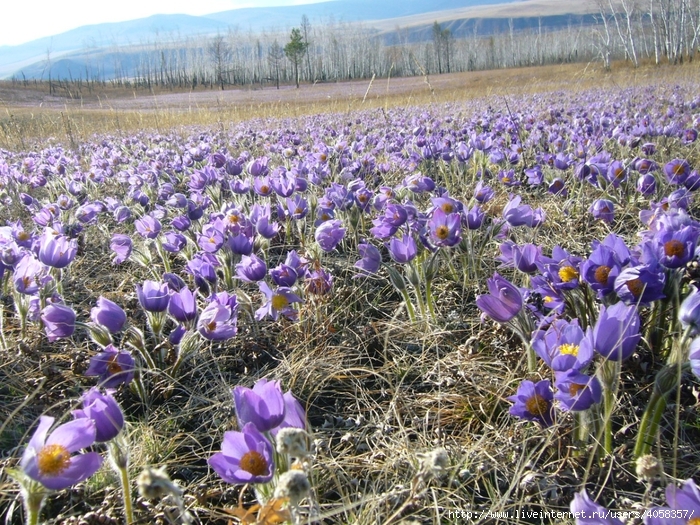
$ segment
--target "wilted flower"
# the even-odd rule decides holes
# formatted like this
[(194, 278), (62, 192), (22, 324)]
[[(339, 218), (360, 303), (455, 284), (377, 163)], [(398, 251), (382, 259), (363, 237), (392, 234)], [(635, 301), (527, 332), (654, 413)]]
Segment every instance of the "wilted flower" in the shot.
[(102, 457), (96, 452), (77, 454), (72, 454), (95, 443), (96, 429), (95, 423), (89, 419), (78, 419), (59, 426), (48, 436), (48, 432), (54, 421), (54, 417), (42, 416), (38, 426), (23, 454), (20, 465), (26, 475), (51, 490), (62, 490), (83, 481), (93, 475), (101, 467)]
[(528, 380), (524, 380), (520, 385), (515, 395), (507, 397), (515, 404), (508, 409), (510, 414), (520, 418), (539, 422), (543, 427), (552, 426), (554, 416), (553, 397), (549, 380), (544, 380), (534, 383)]
[(236, 484), (257, 483), (264, 483), (271, 480), (274, 472), (273, 448), (265, 436), (251, 423), (246, 423), (240, 432), (234, 431), (225, 432), (222, 444), (222, 451), (213, 455), (207, 462), (225, 482)]

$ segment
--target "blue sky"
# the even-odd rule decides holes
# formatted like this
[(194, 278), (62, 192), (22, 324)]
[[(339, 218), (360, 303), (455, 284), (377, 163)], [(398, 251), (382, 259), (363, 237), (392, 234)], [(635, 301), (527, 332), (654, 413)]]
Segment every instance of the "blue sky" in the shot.
[(124, 21), (145, 17), (155, 14), (181, 14), (200, 15), (246, 7), (263, 7), (277, 5), (298, 5), (316, 3), (325, 0), (141, 0), (123, 0), (109, 1), (81, 0), (4, 0), (2, 8), (2, 27), (0, 31), (0, 45), (16, 45), (47, 36), (58, 34), (84, 25)]

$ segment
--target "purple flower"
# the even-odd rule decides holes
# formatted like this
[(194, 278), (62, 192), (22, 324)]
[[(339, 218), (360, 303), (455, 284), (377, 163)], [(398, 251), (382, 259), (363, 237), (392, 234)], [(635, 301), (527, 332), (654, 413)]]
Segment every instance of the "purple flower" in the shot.
[(490, 293), (483, 295), (478, 295), (475, 302), (478, 308), (485, 314), (500, 323), (506, 323), (515, 317), (522, 308), (523, 304), (522, 296), (520, 290), (515, 286), (495, 272), (493, 277), (487, 280), (487, 286)]
[(298, 277), (296, 270), (292, 267), (285, 264), (281, 264), (270, 270), (269, 273), (276, 285), (290, 287), (294, 285)]
[(482, 226), (486, 216), (485, 212), (481, 208), (478, 204), (463, 213), (463, 225), (469, 229), (474, 230), (478, 229)]
[(664, 166), (663, 170), (669, 183), (674, 184), (683, 184), (690, 173), (691, 169), (687, 161), (683, 159), (673, 159)]
[(182, 234), (178, 232), (174, 231), (169, 231), (164, 234), (165, 239), (162, 243), (163, 249), (171, 253), (178, 253), (186, 246), (187, 242), (187, 238)]
[(257, 282), (264, 278), (267, 272), (267, 267), (265, 261), (256, 255), (252, 253), (250, 256), (242, 255), (241, 262), (236, 265), (236, 276), (240, 279), (247, 282)]
[(285, 403), (279, 381), (269, 381), (264, 377), (255, 383), (252, 389), (237, 385), (232, 391), (239, 427), (251, 422), (259, 432), (266, 432), (278, 426), (283, 422), (285, 415)]
[(159, 283), (151, 280), (147, 280), (141, 285), (135, 285), (135, 287), (139, 303), (144, 310), (150, 312), (162, 312), (166, 310), (168, 305), (169, 299), (168, 287), (166, 283)]
[(255, 427), (251, 422), (242, 427), (242, 432), (232, 431), (225, 432), (221, 452), (215, 454), (208, 460), (209, 464), (225, 482), (234, 484), (263, 483), (271, 480), (275, 469), (272, 446), (265, 436), (259, 431)]
[(45, 307), (42, 311), (41, 318), (44, 325), (47, 338), (52, 342), (58, 339), (70, 337), (75, 332), (75, 325), (76, 315), (72, 308), (64, 304), (54, 303)]
[(577, 319), (569, 321), (562, 319), (555, 319), (546, 331), (540, 330), (534, 332), (531, 344), (537, 355), (551, 368), (555, 371), (580, 370), (584, 368), (592, 361), (594, 354), (590, 341), (586, 339)]
[(679, 525), (694, 524), (700, 514), (700, 491), (692, 478), (683, 482), (683, 486), (679, 489), (673, 482), (666, 487), (666, 497), (667, 507), (655, 507), (645, 514), (644, 521), (644, 525)]
[(197, 315), (197, 307), (195, 294), (187, 287), (183, 287), (179, 291), (171, 293), (167, 308), (168, 312), (174, 319), (180, 323), (187, 323), (195, 319)]
[(77, 250), (77, 243), (75, 239), (69, 239), (63, 235), (57, 235), (48, 230), (41, 236), (38, 258), (45, 265), (55, 268), (63, 268), (69, 265), (75, 257)]
[(26, 254), (16, 263), (14, 272), (12, 276), (13, 282), (16, 290), (20, 293), (28, 295), (32, 295), (39, 291), (40, 287), (40, 283), (45, 274), (45, 267), (36, 258), (29, 254)]
[(604, 507), (593, 502), (584, 488), (578, 493), (574, 497), (570, 504), (570, 511), (575, 517), (575, 521), (576, 525), (625, 525), (622, 521), (612, 516), (610, 512)]
[(492, 199), (495, 195), (494, 190), (490, 186), (486, 185), (485, 186), (480, 180), (474, 188), (474, 197), (478, 202), (482, 204), (487, 202)]
[(379, 270), (381, 263), (381, 254), (375, 246), (368, 243), (360, 243), (358, 246), (358, 251), (361, 257), (362, 258), (353, 265), (361, 271), (355, 277), (359, 277), (363, 275), (375, 274)]
[(654, 242), (659, 263), (668, 268), (678, 268), (683, 267), (694, 257), (698, 234), (698, 230), (692, 226), (685, 226), (678, 229), (662, 228), (654, 238)]
[(507, 222), (512, 226), (518, 226), (525, 225), (531, 227), (533, 226), (533, 209), (528, 205), (520, 205), (521, 199), (520, 195), (514, 195), (509, 201), (504, 208), (502, 213)]
[(616, 277), (614, 289), (620, 299), (627, 304), (631, 304), (648, 305), (654, 301), (665, 297), (663, 293), (665, 282), (665, 274), (657, 271), (646, 265), (630, 267), (625, 269)]
[(684, 330), (692, 327), (690, 335), (696, 335), (700, 334), (700, 292), (696, 287), (691, 287), (691, 291), (685, 298), (681, 304), (678, 313), (678, 317)]
[(554, 396), (559, 402), (563, 409), (570, 411), (580, 411), (585, 410), (600, 402), (602, 395), (602, 390), (599, 380), (594, 376), (592, 377), (581, 373), (577, 370), (569, 370), (556, 373), (555, 385), (558, 390)]
[(83, 395), (82, 400), (83, 408), (72, 412), (75, 419), (86, 418), (95, 422), (96, 432), (95, 442), (105, 442), (109, 441), (118, 435), (124, 425), (124, 416), (120, 407), (109, 389), (103, 394), (98, 387), (93, 387), (88, 392)]
[(459, 243), (461, 239), (461, 218), (460, 214), (456, 212), (447, 214), (442, 208), (438, 207), (434, 211), (432, 216), (428, 223), (428, 227), (431, 241), (437, 246), (453, 246)]
[(118, 234), (113, 234), (110, 245), (111, 250), (115, 252), (115, 256), (112, 260), (113, 264), (120, 264), (127, 260), (130, 256), (132, 251), (132, 240), (128, 235)]
[(402, 264), (408, 263), (416, 257), (417, 253), (417, 246), (414, 239), (411, 235), (404, 235), (401, 240), (395, 237), (391, 239), (387, 246), (391, 258), (396, 262)]
[(153, 239), (157, 237), (161, 230), (161, 223), (154, 217), (150, 215), (146, 215), (141, 218), (135, 221), (135, 226), (138, 233), (144, 238)]
[(690, 366), (693, 373), (700, 380), (700, 338), (696, 338), (690, 343), (689, 352), (689, 356)]
[(232, 300), (227, 300), (217, 296), (204, 308), (199, 317), (197, 324), (197, 328), (201, 336), (209, 340), (220, 341), (229, 339), (235, 336), (237, 332), (237, 304), (235, 300), (235, 296), (231, 296)]
[(126, 324), (127, 318), (125, 311), (118, 305), (110, 300), (100, 296), (97, 301), (96, 306), (92, 308), (90, 316), (92, 321), (97, 324), (102, 326), (112, 333), (116, 333), (122, 330)]
[(89, 419), (78, 419), (59, 426), (48, 436), (48, 432), (54, 421), (54, 417), (42, 416), (38, 426), (23, 454), (20, 465), (26, 475), (51, 490), (62, 490), (83, 481), (93, 475), (101, 466), (102, 458), (96, 451), (82, 454), (72, 454), (94, 444), (96, 433), (95, 423)]
[(603, 244), (599, 244), (592, 252), (587, 260), (581, 264), (581, 274), (584, 281), (588, 283), (591, 288), (597, 292), (599, 297), (603, 297), (613, 291), (616, 277), (618, 276), (621, 270), (621, 266), (612, 248)]
[(587, 330), (586, 337), (590, 339), (595, 350), (607, 359), (616, 360), (625, 360), (631, 356), (641, 338), (640, 329), (640, 317), (634, 305), (627, 306), (621, 301), (609, 307), (601, 306), (601, 310), (595, 325)]
[(656, 191), (656, 179), (651, 173), (641, 174), (637, 182), (636, 188), (638, 192), (642, 195), (646, 197), (653, 195)]
[(135, 362), (130, 353), (124, 350), (120, 350), (112, 345), (108, 345), (101, 353), (91, 358), (89, 366), (84, 375), (89, 377), (94, 376), (98, 376), (100, 385), (106, 388), (115, 388), (123, 383), (126, 384), (130, 383), (134, 376), (135, 372)]
[(296, 320), (298, 313), (291, 305), (295, 303), (303, 302), (301, 298), (286, 287), (280, 287), (273, 291), (265, 281), (260, 281), (258, 284), (260, 290), (264, 295), (266, 299), (265, 303), (255, 313), (255, 320), (261, 320), (268, 316), (277, 321), (280, 314), (291, 320)]
[(593, 216), (596, 220), (601, 220), (607, 223), (612, 223), (614, 219), (614, 204), (610, 200), (604, 199), (596, 199), (590, 207), (589, 211)]
[(324, 251), (329, 252), (335, 248), (345, 236), (346, 229), (342, 227), (342, 222), (337, 219), (333, 219), (324, 222), (318, 226), (315, 232), (315, 239)]
[(553, 395), (550, 386), (550, 380), (544, 380), (534, 383), (528, 380), (524, 380), (520, 385), (515, 395), (507, 397), (515, 404), (508, 409), (510, 414), (520, 418), (537, 422), (544, 427), (551, 426), (554, 418)]
[(280, 429), (290, 427), (304, 429), (306, 428), (306, 417), (304, 409), (301, 404), (293, 395), (290, 390), (283, 395), (285, 406), (285, 415), (283, 421), (278, 426), (271, 430), (272, 435), (275, 436)]

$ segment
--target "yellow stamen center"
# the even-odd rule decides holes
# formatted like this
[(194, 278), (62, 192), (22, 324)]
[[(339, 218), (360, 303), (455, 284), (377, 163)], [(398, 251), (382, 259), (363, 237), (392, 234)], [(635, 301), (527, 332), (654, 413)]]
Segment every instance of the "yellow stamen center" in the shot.
[(70, 452), (63, 446), (59, 444), (51, 444), (43, 447), (37, 455), (37, 463), (39, 471), (42, 475), (49, 476), (56, 476), (61, 474), (69, 467), (70, 461)]
[(550, 408), (550, 404), (548, 401), (538, 394), (535, 394), (526, 400), (525, 407), (528, 412), (536, 416), (543, 416), (549, 412)]
[(579, 278), (579, 273), (576, 269), (570, 266), (565, 266), (560, 268), (558, 272), (559, 276), (563, 282), (570, 282)]
[(673, 239), (664, 243), (664, 252), (667, 257), (683, 257), (685, 250), (685, 245), (679, 240)]
[(688, 519), (687, 525), (700, 525), (700, 517), (696, 517), (689, 520)]
[(249, 473), (254, 476), (261, 476), (268, 473), (268, 465), (266, 460), (259, 452), (250, 450), (241, 457), (239, 465), (241, 469)]
[(609, 274), (612, 269), (608, 266), (601, 265), (595, 270), (594, 274), (594, 278), (599, 284), (603, 285), (607, 285), (608, 281)]
[(565, 344), (560, 345), (559, 350), (559, 352), (563, 355), (570, 355), (577, 356), (579, 351), (579, 345), (577, 345), (565, 343)]
[(281, 310), (289, 305), (289, 300), (283, 294), (277, 294), (272, 297), (271, 302), (273, 309), (277, 310)]

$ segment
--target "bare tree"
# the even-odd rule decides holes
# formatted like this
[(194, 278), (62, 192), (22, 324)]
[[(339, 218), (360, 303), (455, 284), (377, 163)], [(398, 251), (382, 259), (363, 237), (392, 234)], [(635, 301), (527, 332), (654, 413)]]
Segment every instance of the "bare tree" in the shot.
[(209, 56), (214, 66), (214, 78), (216, 83), (220, 85), (221, 90), (224, 90), (225, 82), (226, 82), (225, 75), (228, 70), (228, 64), (230, 63), (232, 56), (232, 49), (231, 47), (222, 35), (216, 35), (211, 41), (208, 47)]

